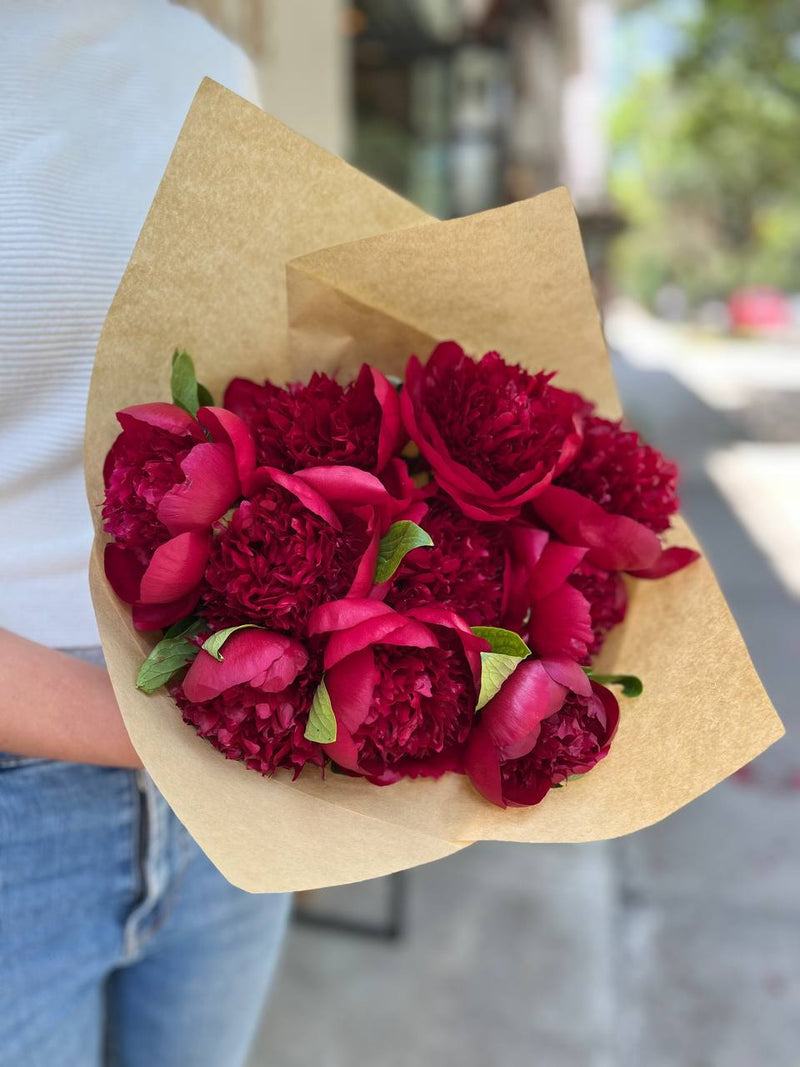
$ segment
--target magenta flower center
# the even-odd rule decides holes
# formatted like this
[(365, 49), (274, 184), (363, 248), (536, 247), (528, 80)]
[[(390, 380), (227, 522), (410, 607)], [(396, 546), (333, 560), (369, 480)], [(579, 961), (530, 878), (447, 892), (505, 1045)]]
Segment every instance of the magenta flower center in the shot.
[(468, 518), (443, 494), (429, 499), (429, 510), (420, 523), (434, 541), (434, 546), (415, 550), (406, 556), (397, 572), (393, 585), (385, 600), (400, 613), (416, 606), (438, 603), (461, 615), (469, 625), (500, 625), (503, 606), (504, 580), (506, 556), (506, 530), (503, 524), (478, 522)]
[(473, 721), (476, 698), (472, 676), (463, 653), (457, 648), (417, 648), (377, 644), (374, 649), (377, 678), (368, 715), (353, 737), (360, 750), (359, 764), (366, 774), (379, 774), (385, 769), (406, 761), (420, 760), (465, 742)]
[(556, 464), (566, 436), (572, 432), (576, 401), (571, 395), (548, 385), (552, 375), (541, 372), (532, 376), (519, 367), (506, 365), (497, 353), (488, 353), (478, 362), (462, 355), (454, 365), (450, 360), (434, 360), (426, 367), (422, 387), (423, 404), (443, 439), (452, 458), (477, 474), (494, 489), (501, 489), (522, 473), (543, 476)]
[(227, 524), (218, 523), (207, 571), (202, 613), (216, 629), (242, 622), (254, 622), (273, 630), (301, 636), (311, 610), (323, 602), (344, 597), (349, 590), (369, 539), (365, 521), (356, 517), (344, 517), (342, 530), (338, 531), (317, 515), (304, 507), (292, 494), (273, 484), (238, 506)]
[(283, 389), (268, 383), (262, 386), (239, 379), (232, 383), (226, 395), (226, 406), (239, 415), (250, 428), (256, 442), (258, 463), (275, 467), (291, 473), (311, 466), (348, 465), (372, 471), (377, 464), (382, 412), (375, 397), (371, 375), (363, 374), (344, 387), (324, 374), (315, 373), (307, 385), (293, 383)]

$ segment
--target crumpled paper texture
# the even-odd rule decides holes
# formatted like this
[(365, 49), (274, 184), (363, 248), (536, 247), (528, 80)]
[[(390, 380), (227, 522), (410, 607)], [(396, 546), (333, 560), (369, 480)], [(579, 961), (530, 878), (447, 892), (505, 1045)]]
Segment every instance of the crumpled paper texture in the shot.
[[(232, 375), (280, 381), (307, 377), (314, 369), (350, 376), (364, 359), (398, 374), (411, 351), (425, 358), (436, 341), (452, 337), (476, 356), (493, 347), (532, 370), (555, 369), (560, 385), (580, 389), (612, 417), (621, 413), (570, 198), (564, 189), (465, 219), (441, 223), (208, 79), (196, 96), (105, 323), (98, 348), (87, 414), (86, 486), (97, 532), (91, 563), (92, 593), (111, 679), (132, 741), (156, 784), (201, 847), (231, 882), (252, 892), (300, 890), (370, 878), (440, 858), (481, 839), (539, 842), (577, 842), (625, 835), (669, 815), (755, 757), (784, 733), (706, 560), (662, 581), (635, 583), (628, 619), (609, 643), (602, 667), (641, 676), (644, 696), (622, 703), (621, 725), (609, 756), (586, 777), (551, 792), (540, 806), (502, 811), (487, 804), (461, 776), (403, 782), (381, 789), (358, 779), (307, 770), (294, 784), (284, 772), (268, 780), (223, 757), (186, 725), (166, 692), (146, 696), (135, 689), (136, 672), (153, 639), (134, 631), (128, 607), (117, 600), (102, 575), (102, 462), (117, 432), (114, 411), (132, 404), (169, 398), (169, 364), (175, 346), (189, 350), (203, 380), (218, 398)], [(697, 543), (680, 520), (670, 538), (674, 543)]]

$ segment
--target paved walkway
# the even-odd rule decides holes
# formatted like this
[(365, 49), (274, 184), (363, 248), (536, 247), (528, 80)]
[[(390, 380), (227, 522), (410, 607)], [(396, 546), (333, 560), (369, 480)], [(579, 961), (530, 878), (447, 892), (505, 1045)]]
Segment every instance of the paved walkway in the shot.
[[(800, 1067), (800, 744), (796, 674), (800, 625), (796, 566), (800, 551), (797, 511), (800, 485), (800, 353), (775, 345), (703, 340), (654, 323), (628, 307), (608, 316), (608, 337), (617, 351), (615, 370), (631, 420), (684, 465), (683, 508), (708, 551), (758, 668), (790, 732), (785, 739), (740, 774), (663, 823), (620, 841), (582, 846), (520, 846), (484, 844), (409, 874), (409, 934), (393, 945), (295, 926), (290, 936), (276, 995), (265, 1016), (253, 1064), (274, 1067), (437, 1067), (441, 1064), (480, 1067), (517, 1063), (541, 1067)], [(362, 916), (380, 915), (387, 885), (380, 881), (316, 894), (316, 906)]]

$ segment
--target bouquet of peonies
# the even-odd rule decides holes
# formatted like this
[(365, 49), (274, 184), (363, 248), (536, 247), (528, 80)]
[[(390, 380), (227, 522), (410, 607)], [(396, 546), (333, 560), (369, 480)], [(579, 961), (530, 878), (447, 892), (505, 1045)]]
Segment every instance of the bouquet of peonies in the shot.
[(368, 878), (445, 856), (479, 839), (581, 842), (629, 833), (676, 810), (757, 755), (782, 732), (707, 562), (677, 511), (676, 468), (623, 424), (571, 204), (563, 190), (464, 219), (440, 223), (208, 80), (200, 88), (106, 321), (98, 349), (87, 416), (86, 486), (97, 530), (91, 565), (92, 593), (109, 671), (131, 738), (159, 789), (211, 859), (231, 881), (254, 892), (302, 889)]
[(494, 351), (474, 362), (454, 341), (438, 344), (425, 366), (413, 355), (396, 387), (375, 367), (364, 364), (354, 381), (344, 387), (324, 373), (286, 387), (235, 378), (216, 408), (184, 351), (173, 356), (172, 402), (138, 405), (116, 413), (122, 429), (105, 461), (104, 530), (115, 539), (105, 549), (105, 575), (141, 630), (169, 627), (139, 668), (137, 685), (147, 693), (166, 685), (188, 723), (229, 758), (268, 776), (282, 767), (297, 776), (307, 764), (363, 777), (375, 785), (465, 772), (486, 799), (500, 806), (538, 804), (551, 788), (588, 771), (607, 754), (620, 717), (616, 698), (603, 683), (620, 683), (628, 696), (642, 691), (638, 678), (595, 675), (591, 663), (610, 630), (624, 620), (627, 597), (622, 572), (638, 579), (663, 578), (698, 558), (692, 548), (662, 548), (659, 539), (677, 508), (675, 467), (618, 422), (600, 418), (582, 395), (555, 387), (551, 374), (510, 366)]

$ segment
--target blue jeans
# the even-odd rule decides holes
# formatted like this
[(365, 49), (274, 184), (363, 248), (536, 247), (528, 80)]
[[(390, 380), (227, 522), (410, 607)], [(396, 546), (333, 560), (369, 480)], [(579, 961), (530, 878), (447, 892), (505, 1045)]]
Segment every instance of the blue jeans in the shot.
[(229, 885), (200, 851), (144, 773), (51, 761), (22, 759), (0, 753), (0, 1067), (93, 1067), (105, 1063), (121, 1067), (235, 1067), (245, 1062), (284, 933), (290, 902), (288, 895), (251, 896)]

